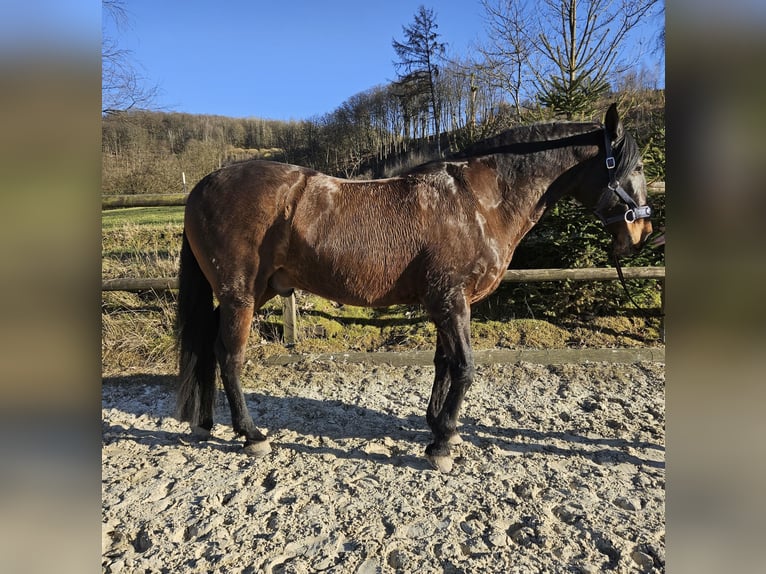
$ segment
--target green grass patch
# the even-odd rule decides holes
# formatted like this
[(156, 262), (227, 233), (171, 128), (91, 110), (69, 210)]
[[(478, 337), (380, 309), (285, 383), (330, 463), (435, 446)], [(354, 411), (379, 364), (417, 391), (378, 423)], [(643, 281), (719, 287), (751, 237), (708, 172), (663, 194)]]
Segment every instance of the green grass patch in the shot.
[(151, 226), (151, 227), (172, 225), (183, 226), (184, 210), (184, 206), (169, 206), (165, 207), (143, 207), (125, 208), (102, 211), (102, 231), (108, 231), (113, 230), (129, 225)]
[(184, 206), (148, 207), (126, 208), (102, 211), (102, 278), (107, 279), (126, 277), (169, 277), (177, 275), (183, 225)]

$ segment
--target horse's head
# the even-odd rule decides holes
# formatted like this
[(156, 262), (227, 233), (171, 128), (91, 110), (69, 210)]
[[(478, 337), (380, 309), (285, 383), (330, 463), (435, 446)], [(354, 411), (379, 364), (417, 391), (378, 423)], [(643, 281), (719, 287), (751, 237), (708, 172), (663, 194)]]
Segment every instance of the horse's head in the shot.
[(595, 204), (594, 210), (596, 214), (613, 237), (612, 252), (616, 257), (632, 255), (638, 252), (652, 232), (651, 209), (647, 204), (647, 189), (640, 152), (636, 143), (632, 136), (625, 132), (617, 111), (616, 104), (612, 104), (608, 110), (604, 122), (606, 165), (604, 169), (605, 183)]

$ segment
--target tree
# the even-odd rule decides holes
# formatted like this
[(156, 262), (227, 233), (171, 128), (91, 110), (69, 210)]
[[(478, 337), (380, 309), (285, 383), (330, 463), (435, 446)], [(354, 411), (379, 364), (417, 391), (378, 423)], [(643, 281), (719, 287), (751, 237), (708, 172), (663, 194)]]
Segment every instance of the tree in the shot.
[[(132, 51), (119, 48), (116, 40), (103, 31), (102, 42), (102, 113), (106, 114), (138, 108), (146, 108), (153, 102), (157, 94), (157, 86), (145, 86), (145, 80), (140, 75), (131, 59)], [(127, 13), (122, 0), (102, 0), (103, 15), (107, 18), (111, 18), (117, 28), (125, 26), (127, 21)]]
[(530, 78), (537, 100), (557, 113), (564, 114), (568, 119), (590, 113), (601, 95), (610, 89), (610, 81), (636, 64), (635, 60), (625, 57), (626, 43), (632, 32), (648, 17), (659, 2), (655, 0), (543, 0), (532, 3), (516, 0), (482, 0), (490, 27), (490, 37), (495, 42), (483, 51), (489, 55), (500, 54), (503, 64), (517, 66), (514, 86), (521, 88), (524, 75)]
[(528, 64), (535, 46), (526, 31), (531, 27), (531, 12), (524, 1), (493, 0), (480, 0), (486, 14), (487, 32), (487, 41), (478, 49), (484, 61), (476, 64), (483, 80), (491, 86), (502, 89), (510, 96), (517, 120), (521, 118), (521, 108), (524, 88), (532, 78), (532, 72)]
[(440, 133), (440, 101), (436, 84), (439, 74), (439, 63), (443, 60), (447, 44), (438, 41), (440, 36), (437, 31), (438, 26), (433, 9), (427, 9), (421, 5), (411, 26), (402, 26), (405, 37), (403, 42), (392, 39), (392, 45), (399, 59), (393, 64), (399, 73), (398, 85), (402, 87), (402, 95), (409, 101), (416, 101), (423, 96), (429, 103), (436, 141), (437, 153), (441, 156)]

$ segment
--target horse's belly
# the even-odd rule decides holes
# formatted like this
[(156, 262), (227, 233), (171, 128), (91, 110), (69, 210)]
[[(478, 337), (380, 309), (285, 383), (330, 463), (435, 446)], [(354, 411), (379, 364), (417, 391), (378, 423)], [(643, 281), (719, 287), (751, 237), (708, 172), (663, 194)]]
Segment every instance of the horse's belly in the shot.
[(297, 288), (339, 303), (367, 307), (384, 307), (397, 304), (413, 304), (418, 302), (417, 283), (400, 270), (394, 270), (375, 267), (371, 269), (366, 262), (358, 261), (354, 264), (340, 265), (336, 262), (324, 261), (314, 261), (309, 267), (301, 266), (279, 276), (277, 283), (282, 290)]

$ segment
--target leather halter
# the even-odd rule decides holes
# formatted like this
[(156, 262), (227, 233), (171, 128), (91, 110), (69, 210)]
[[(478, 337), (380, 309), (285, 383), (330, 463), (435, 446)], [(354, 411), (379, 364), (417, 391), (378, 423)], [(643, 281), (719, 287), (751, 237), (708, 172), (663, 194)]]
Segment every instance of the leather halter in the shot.
[[(605, 141), (606, 165), (608, 171), (609, 177), (608, 187), (601, 196), (594, 211), (605, 226), (612, 223), (624, 221), (627, 223), (631, 223), (639, 219), (650, 218), (652, 213), (652, 208), (648, 205), (639, 206), (631, 196), (623, 189), (616, 176), (616, 162), (608, 133), (604, 129)], [(612, 193), (616, 195), (619, 201), (625, 205), (627, 209), (624, 213), (617, 215), (609, 216), (601, 212), (604, 210), (602, 206), (608, 203)]]
[[(602, 194), (594, 211), (605, 226), (618, 222), (631, 223), (639, 219), (651, 218), (652, 210), (649, 205), (638, 206), (634, 199), (626, 192), (619, 182), (616, 175), (616, 162), (608, 132), (604, 129), (605, 142), (606, 164), (609, 176), (608, 188)], [(619, 256), (614, 255), (613, 259), (619, 280), (630, 302), (643, 314), (648, 316), (647, 312), (637, 304), (631, 295), (626, 284)], [(608, 204), (612, 193), (616, 194), (619, 201), (628, 208), (623, 214), (609, 216), (602, 212)]]

